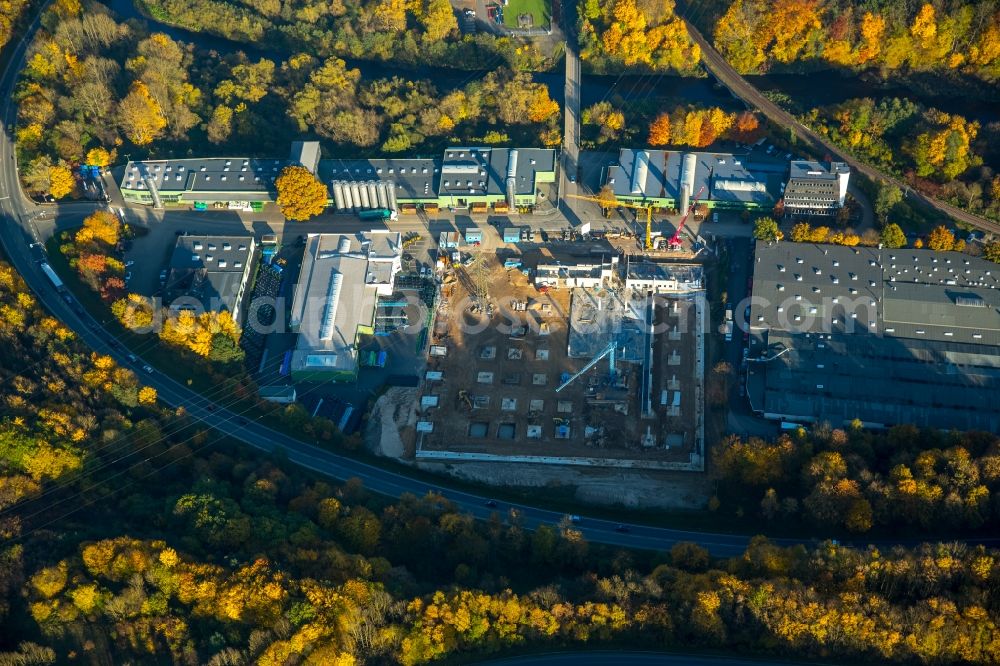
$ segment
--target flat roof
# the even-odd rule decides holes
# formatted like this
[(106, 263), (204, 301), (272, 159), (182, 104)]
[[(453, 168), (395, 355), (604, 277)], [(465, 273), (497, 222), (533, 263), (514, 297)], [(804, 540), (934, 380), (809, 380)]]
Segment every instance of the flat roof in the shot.
[(768, 359), (750, 364), (749, 393), (754, 409), (776, 418), (827, 419), (837, 425), (856, 418), (872, 424), (912, 423), (929, 427), (998, 430), (1000, 414), (995, 408), (1000, 396), (1000, 270), (994, 263), (960, 253), (910, 249), (883, 249), (797, 243), (759, 244), (756, 249), (750, 322), (752, 338), (751, 359)]
[[(355, 341), (359, 327), (373, 325), (377, 291), (373, 286), (392, 282), (393, 259), (389, 252), (401, 246), (399, 232), (365, 232), (350, 234), (309, 234), (291, 308), (291, 324), (299, 331), (292, 360), (293, 369), (312, 368), (353, 372), (357, 367)], [(378, 257), (369, 258), (372, 251), (382, 254)]]
[(293, 141), (290, 150), (290, 162), (297, 163), (306, 168), (312, 173), (316, 173), (321, 153), (320, 142), (316, 141)]
[(1000, 345), (1000, 267), (983, 259), (956, 252), (937, 252), (925, 249), (885, 249), (802, 243), (758, 244), (755, 255), (753, 302), (750, 324), (756, 328), (813, 332), (862, 332), (893, 337), (904, 337), (995, 346)]
[(335, 159), (321, 160), (318, 169), (318, 177), (332, 190), (331, 184), (335, 181), (360, 182), (379, 181), (394, 182), (396, 186), (396, 197), (404, 199), (436, 199), (440, 174), (441, 159), (432, 158), (412, 158), (398, 159)]
[[(624, 148), (620, 151), (618, 165), (612, 168), (610, 176), (615, 194), (621, 198), (679, 199), (682, 165), (685, 155), (690, 154), (695, 156), (695, 167), (692, 195), (705, 188), (699, 200), (708, 201), (752, 203), (763, 205), (775, 201), (778, 189), (783, 181), (784, 165), (778, 170), (750, 161), (744, 156), (727, 153)], [(646, 154), (646, 169), (635, 173), (636, 160), (642, 152)], [(633, 182), (636, 176), (644, 182)], [(641, 191), (634, 193), (633, 186)]]
[(807, 160), (792, 160), (789, 164), (789, 168), (790, 178), (801, 179), (828, 180), (837, 180), (839, 174), (850, 173), (850, 168), (846, 163), (840, 162), (823, 162)]
[(910, 423), (920, 426), (949, 429), (997, 431), (1000, 427), (1000, 412), (994, 408), (1000, 398), (1000, 355), (980, 353), (986, 348), (953, 343), (861, 335), (833, 336), (829, 339), (771, 331), (767, 343), (773, 349), (791, 349), (768, 363), (750, 363), (750, 393), (753, 407), (769, 415), (793, 421), (827, 420), (837, 427), (858, 418), (871, 425)]
[(177, 237), (167, 268), (168, 274), (165, 290), (167, 299), (173, 306), (178, 299), (192, 298), (200, 302), (205, 309), (210, 311), (224, 309), (232, 312), (236, 310), (236, 299), (253, 258), (254, 239), (250, 236), (207, 236), (187, 235)]
[(532, 195), (535, 190), (536, 172), (548, 173), (555, 171), (556, 153), (555, 149), (525, 148), (453, 147), (445, 150), (442, 166), (442, 173), (439, 191), (442, 196), (480, 196), (485, 195), (504, 196), (507, 190), (506, 181), (512, 152), (516, 150), (518, 159), (515, 168), (515, 195)]
[(273, 193), (274, 180), (283, 168), (289, 164), (289, 160), (244, 158), (185, 158), (187, 159), (129, 161), (123, 173), (121, 189), (148, 190), (147, 178), (160, 192), (171, 192), (182, 191), (196, 193)]

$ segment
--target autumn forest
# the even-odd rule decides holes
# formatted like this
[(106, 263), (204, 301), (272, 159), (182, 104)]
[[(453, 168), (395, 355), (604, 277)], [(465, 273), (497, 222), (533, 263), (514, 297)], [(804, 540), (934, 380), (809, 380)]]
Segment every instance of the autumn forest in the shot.
[[(882, 432), (821, 424), (769, 439), (730, 435), (713, 444), (705, 511), (684, 518), (776, 536), (751, 538), (744, 553), (722, 558), (689, 541), (655, 552), (589, 543), (572, 519), (531, 529), (501, 502), (491, 519), (479, 522), (441, 495), (382, 497), (355, 480), (340, 483), (291, 464), (282, 453), (261, 454), (164, 402), (141, 374), (91, 350), (43, 306), (10, 264), (0, 257), (0, 666), (64, 664), (317, 665), (465, 663), (508, 652), (629, 648), (690, 653), (724, 649), (747, 656), (862, 664), (1000, 664), (1000, 551), (980, 544), (1000, 532), (1000, 436), (898, 427)], [(26, 192), (65, 200), (80, 196), (74, 172), (82, 164), (107, 167), (138, 158), (222, 154), (284, 155), (293, 138), (320, 138), (325, 155), (428, 155), (450, 144), (560, 146), (563, 126), (559, 95), (539, 75), (563, 70), (562, 46), (485, 33), (464, 34), (449, 0), (141, 0), (138, 8), (150, 21), (124, 20), (98, 1), (53, 0), (45, 9), (14, 91), (16, 162)], [(828, 106), (783, 99), (799, 120), (856, 156), (920, 189), (982, 216), (1000, 219), (1000, 123), (917, 101), (929, 85), (1000, 100), (1000, 1), (992, 0), (578, 0), (572, 22), (586, 76), (702, 77), (702, 54), (685, 27), (690, 20), (740, 73), (859, 77), (875, 92)], [(784, 141), (785, 133), (751, 110), (678, 99), (637, 100), (611, 93), (581, 110), (583, 148), (607, 151), (638, 145), (707, 149), (722, 142)], [(152, 341), (229, 397), (240, 414), (262, 414), (332, 451), (358, 456), (361, 441), (301, 407), (262, 402), (246, 370), (239, 327), (226, 312), (174, 318)], [(53, 238), (48, 250), (122, 330), (141, 328), (154, 316), (148, 298), (128, 291), (123, 246), (136, 231), (102, 210)], [(877, 227), (866, 236), (805, 224), (790, 230), (790, 241), (906, 245), (901, 192), (872, 185)], [(14, 43), (41, 2), (0, 0), (0, 47)], [(247, 49), (208, 50), (158, 31), (155, 22), (214, 35)], [(932, 249), (956, 249), (966, 241), (938, 225), (927, 236)], [(378, 63), (388, 75), (366, 76), (361, 61)], [(890, 79), (904, 92), (877, 94)], [(1000, 262), (1000, 243), (992, 243), (987, 258)]]

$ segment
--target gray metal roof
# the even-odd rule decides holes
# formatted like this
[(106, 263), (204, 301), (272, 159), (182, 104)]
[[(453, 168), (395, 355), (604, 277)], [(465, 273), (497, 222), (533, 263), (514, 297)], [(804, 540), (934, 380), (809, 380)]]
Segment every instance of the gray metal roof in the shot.
[(225, 309), (234, 313), (238, 309), (236, 300), (245, 275), (249, 272), (253, 258), (254, 239), (250, 236), (194, 236), (190, 235), (177, 238), (168, 266), (168, 274), (165, 290), (167, 300), (173, 308), (182, 305), (185, 299), (193, 299), (210, 311)]
[(795, 179), (818, 180), (827, 180), (836, 181), (839, 173), (849, 173), (850, 170), (848, 164), (841, 162), (822, 162), (806, 160), (792, 160), (789, 165), (790, 178)]
[(752, 327), (805, 332), (845, 332), (856, 331), (881, 335), (1000, 346), (1000, 267), (986, 260), (954, 252), (942, 253), (924, 249), (884, 249), (801, 243), (778, 243), (772, 245), (758, 244), (754, 266), (754, 299), (750, 322)]
[[(743, 156), (725, 153), (691, 152), (695, 157), (695, 169), (692, 195), (705, 188), (700, 198), (704, 201), (751, 203), (762, 205), (774, 202), (782, 180), (781, 173), (770, 168), (755, 170), (756, 163), (748, 162)], [(612, 168), (610, 175), (616, 196), (624, 198), (662, 198), (678, 200), (683, 157), (689, 151), (669, 151), (650, 149), (621, 149), (618, 164)], [(635, 170), (636, 160), (641, 153), (646, 153), (648, 165), (644, 172)], [(638, 176), (643, 182), (635, 182)]]
[(377, 281), (391, 280), (392, 259), (400, 250), (400, 236), (399, 232), (367, 233), (348, 234), (309, 234), (293, 299), (290, 322), (299, 332), (292, 360), (294, 369), (311, 368), (354, 372), (357, 366), (355, 343), (358, 327), (371, 325), (378, 291), (373, 287)]
[(321, 150), (319, 141), (295, 141), (291, 143), (290, 154), (290, 162), (296, 163), (304, 167), (314, 174), (317, 173), (317, 167), (320, 160)]
[(825, 337), (796, 335), (772, 331), (767, 339), (772, 352), (787, 347), (793, 350), (765, 363), (750, 363), (750, 395), (753, 406), (771, 416), (793, 421), (827, 420), (837, 427), (858, 418), (871, 425), (890, 425), (904, 423), (941, 428), (1000, 430), (1000, 412), (994, 408), (1000, 398), (1000, 356), (970, 350), (970, 345), (859, 335)]
[(161, 192), (185, 191), (195, 193), (235, 193), (272, 192), (275, 179), (283, 168), (289, 164), (288, 160), (237, 158), (200, 158), (196, 159), (156, 160), (127, 163), (121, 185), (122, 189), (148, 190), (147, 179), (151, 180), (156, 188)]
[(409, 199), (436, 199), (440, 172), (441, 160), (433, 158), (391, 159), (361, 159), (353, 160), (335, 159), (321, 160), (318, 169), (318, 177), (329, 187), (333, 181), (365, 182), (375, 180), (384, 181), (393, 181), (396, 185), (396, 194), (398, 198)]
[(913, 423), (926, 426), (997, 430), (1000, 426), (1000, 344), (1000, 283), (997, 265), (962, 253), (907, 249), (896, 250), (793, 243), (757, 245), (750, 322), (752, 335), (751, 358), (772, 360), (751, 363), (750, 396), (754, 408), (774, 417), (797, 419), (826, 419), (838, 424), (856, 417), (873, 424)]

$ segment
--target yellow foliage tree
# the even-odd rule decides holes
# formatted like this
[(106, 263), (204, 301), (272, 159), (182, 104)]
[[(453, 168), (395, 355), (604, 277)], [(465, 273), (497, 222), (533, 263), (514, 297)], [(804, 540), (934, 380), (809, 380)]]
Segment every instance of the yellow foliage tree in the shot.
[(142, 81), (134, 81), (128, 95), (120, 102), (118, 110), (118, 119), (119, 125), (127, 138), (136, 145), (141, 146), (147, 145), (160, 136), (162, 132), (167, 125), (167, 121), (159, 104), (151, 95), (147, 86)]
[(671, 134), (671, 121), (669, 113), (661, 113), (650, 123), (648, 142), (650, 146), (664, 146), (670, 144)]
[(77, 244), (87, 244), (97, 241), (113, 247), (119, 242), (123, 229), (122, 225), (118, 217), (109, 211), (100, 210), (93, 213), (84, 219), (82, 227), (76, 232), (74, 239)]
[(560, 108), (558, 104), (553, 100), (549, 96), (547, 88), (543, 87), (539, 87), (534, 92), (528, 107), (528, 118), (533, 122), (543, 122), (559, 112)]
[(861, 44), (858, 53), (858, 62), (863, 64), (875, 59), (880, 53), (886, 26), (885, 19), (880, 15), (870, 12), (866, 12), (862, 17), (860, 28)]
[(96, 147), (88, 150), (86, 157), (86, 162), (88, 165), (97, 166), (103, 168), (109, 166), (112, 160), (112, 153), (103, 147)]
[(327, 188), (313, 174), (303, 167), (297, 166), (288, 166), (282, 171), (275, 184), (278, 194), (277, 201), (284, 216), (290, 220), (303, 221), (322, 213), (326, 206), (328, 198)]
[(23, 469), (36, 481), (58, 478), (65, 473), (79, 468), (82, 462), (79, 455), (65, 449), (58, 449), (42, 442), (35, 451), (25, 457), (22, 462)]
[(943, 225), (939, 225), (932, 230), (928, 236), (927, 245), (928, 248), (936, 251), (949, 251), (953, 249), (955, 244), (955, 237), (953, 232)]
[(150, 406), (155, 404), (157, 400), (157, 392), (155, 388), (148, 386), (143, 386), (138, 393), (138, 402), (143, 405)]
[(57, 165), (49, 168), (49, 191), (52, 196), (58, 199), (65, 197), (74, 191), (76, 184), (75, 179), (70, 169), (63, 165)]
[(929, 3), (925, 3), (921, 8), (910, 27), (910, 32), (922, 48), (928, 48), (932, 46), (937, 33), (937, 24), (934, 6)]
[(152, 303), (145, 297), (139, 294), (131, 293), (112, 304), (111, 309), (116, 318), (127, 328), (136, 332), (148, 330), (152, 326), (154, 313)]

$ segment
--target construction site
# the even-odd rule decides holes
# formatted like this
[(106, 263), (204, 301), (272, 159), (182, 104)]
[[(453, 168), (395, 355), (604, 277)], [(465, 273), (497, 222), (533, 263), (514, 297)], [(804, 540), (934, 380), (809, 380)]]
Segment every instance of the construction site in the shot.
[(485, 251), (443, 268), (442, 291), (433, 318), (426, 375), (421, 387), (416, 446), (418, 459), (463, 462), (488, 460), (663, 469), (700, 469), (703, 460), (704, 298), (701, 267), (689, 264), (659, 264), (656, 271), (605, 258), (593, 265), (559, 261), (547, 252), (536, 257), (526, 254), (513, 261)]

